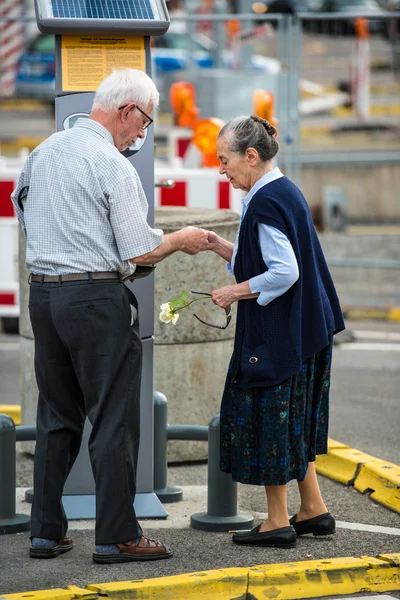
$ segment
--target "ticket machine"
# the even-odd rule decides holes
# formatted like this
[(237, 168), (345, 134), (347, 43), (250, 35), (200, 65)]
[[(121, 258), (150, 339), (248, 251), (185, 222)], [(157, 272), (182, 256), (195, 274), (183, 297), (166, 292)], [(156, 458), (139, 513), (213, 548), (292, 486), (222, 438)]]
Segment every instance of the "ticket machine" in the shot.
[[(40, 32), (56, 34), (56, 89), (55, 110), (57, 131), (73, 127), (78, 118), (89, 116), (95, 91), (102, 80), (115, 68), (138, 68), (151, 75), (150, 36), (165, 34), (169, 26), (169, 17), (164, 0), (67, 0), (35, 0), (36, 16)], [(130, 285), (139, 302), (140, 320), (140, 331), (143, 343), (143, 368), (141, 394), (141, 439), (139, 453), (135, 510), (138, 517), (166, 517), (167, 513), (153, 491), (153, 390), (154, 274)], [(87, 420), (80, 452), (65, 486), (63, 501), (67, 516), (71, 519), (91, 518), (95, 516), (95, 489), (87, 445), (91, 427)], [(123, 153), (130, 160), (137, 170), (149, 203), (149, 225), (154, 225), (154, 133), (152, 127), (145, 130), (146, 135)]]

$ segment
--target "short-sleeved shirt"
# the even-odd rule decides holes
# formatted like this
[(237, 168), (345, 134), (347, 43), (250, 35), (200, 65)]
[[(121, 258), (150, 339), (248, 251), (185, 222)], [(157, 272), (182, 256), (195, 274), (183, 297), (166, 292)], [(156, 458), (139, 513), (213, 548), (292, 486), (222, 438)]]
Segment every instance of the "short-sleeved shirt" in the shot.
[[(135, 267), (127, 260), (152, 251), (162, 243), (163, 230), (151, 228), (147, 223), (148, 203), (138, 175), (134, 167), (115, 147), (112, 134), (95, 120), (81, 118), (72, 129), (55, 133), (36, 148), (27, 159), (12, 198), (18, 219), (27, 238), (26, 264), (29, 270), (34, 274), (56, 275), (81, 272), (119, 271), (124, 278), (134, 273)], [(18, 206), (18, 199), (21, 189), (29, 185), (29, 191), (24, 203), (24, 212)]]

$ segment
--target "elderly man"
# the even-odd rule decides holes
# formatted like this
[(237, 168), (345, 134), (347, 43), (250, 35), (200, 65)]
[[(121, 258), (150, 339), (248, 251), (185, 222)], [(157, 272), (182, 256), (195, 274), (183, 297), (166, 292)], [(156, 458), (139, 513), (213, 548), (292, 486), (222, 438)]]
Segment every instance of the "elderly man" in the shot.
[(31, 273), (29, 307), (35, 342), (35, 370), (39, 390), (30, 555), (37, 558), (51, 558), (72, 549), (72, 539), (66, 536), (68, 523), (61, 502), (64, 484), (79, 451), (86, 414), (93, 427), (89, 443), (90, 456), (96, 485), (96, 524), (94, 561), (103, 563), (163, 559), (173, 554), (165, 544), (148, 539), (143, 535), (133, 507), (139, 438), (139, 401), (142, 353), (137, 314), (137, 300), (121, 280), (135, 278), (135, 266), (154, 264), (178, 250), (192, 255), (208, 248), (207, 231), (190, 227), (164, 236), (161, 230), (151, 228), (146, 221), (148, 206), (136, 169), (120, 152), (131, 146), (152, 122), (149, 115), (158, 103), (159, 94), (151, 79), (142, 71), (125, 69), (112, 72), (98, 87), (89, 119), (80, 119), (74, 128), (54, 134), (37, 147), (28, 158), (12, 197), (16, 212), (27, 239), (26, 263)]

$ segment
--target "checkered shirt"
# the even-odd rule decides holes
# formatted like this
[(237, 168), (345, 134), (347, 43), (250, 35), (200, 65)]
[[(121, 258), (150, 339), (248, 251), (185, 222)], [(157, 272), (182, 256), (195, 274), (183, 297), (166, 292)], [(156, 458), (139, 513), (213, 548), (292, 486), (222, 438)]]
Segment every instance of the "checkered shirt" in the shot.
[[(135, 267), (127, 260), (151, 251), (161, 244), (163, 236), (162, 230), (151, 228), (147, 222), (148, 204), (138, 175), (133, 165), (116, 149), (111, 133), (97, 122), (89, 119), (80, 119), (73, 128), (53, 134), (33, 151), (27, 159), (17, 185), (11, 196), (17, 216), (27, 239), (26, 263), (29, 270), (34, 274), (56, 275), (81, 272), (119, 271), (124, 278), (134, 273)], [(24, 202), (24, 212), (18, 206), (18, 198), (23, 186), (29, 186), (29, 192)]]

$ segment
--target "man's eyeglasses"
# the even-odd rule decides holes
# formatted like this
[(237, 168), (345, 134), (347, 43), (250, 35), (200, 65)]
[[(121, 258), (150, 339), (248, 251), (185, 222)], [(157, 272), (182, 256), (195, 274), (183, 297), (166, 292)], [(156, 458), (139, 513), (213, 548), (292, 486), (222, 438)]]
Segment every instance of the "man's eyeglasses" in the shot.
[[(231, 306), (230, 305), (224, 309), (226, 316), (226, 324), (223, 326), (221, 326), (209, 323), (201, 319), (199, 316), (194, 313), (193, 314), (195, 318), (205, 325), (210, 327), (219, 329), (223, 330), (227, 328), (231, 321), (232, 317), (230, 314), (231, 310)], [(191, 293), (211, 297), (211, 293), (206, 293), (194, 291), (191, 291)]]
[[(146, 117), (147, 121), (142, 125), (142, 130), (146, 129), (153, 123), (153, 119), (143, 111), (136, 105), (135, 106), (135, 107), (142, 115)], [(118, 110), (122, 110), (128, 106), (130, 104), (126, 104), (119, 107)]]

